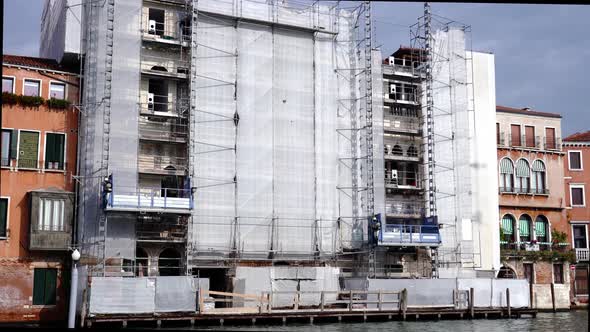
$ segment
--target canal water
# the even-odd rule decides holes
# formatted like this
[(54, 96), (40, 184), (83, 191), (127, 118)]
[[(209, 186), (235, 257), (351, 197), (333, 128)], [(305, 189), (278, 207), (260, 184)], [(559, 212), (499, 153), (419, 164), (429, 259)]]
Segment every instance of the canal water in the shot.
[(221, 327), (195, 327), (194, 330), (210, 330), (221, 331), (225, 330), (254, 331), (310, 331), (333, 332), (352, 332), (360, 331), (367, 332), (371, 331), (406, 332), (490, 332), (510, 331), (519, 332), (581, 332), (588, 331), (588, 311), (572, 311), (571, 312), (549, 313), (538, 313), (536, 318), (525, 317), (518, 319), (487, 319), (465, 320), (452, 320), (405, 322), (394, 321), (358, 323), (345, 323), (295, 324), (289, 323), (285, 326), (279, 325), (259, 325), (248, 327), (229, 326)]

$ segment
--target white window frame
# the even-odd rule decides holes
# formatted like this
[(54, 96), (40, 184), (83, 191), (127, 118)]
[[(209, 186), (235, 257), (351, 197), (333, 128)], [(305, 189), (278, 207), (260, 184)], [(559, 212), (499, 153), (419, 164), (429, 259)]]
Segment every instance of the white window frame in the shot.
[(44, 138), (43, 147), (43, 153), (44, 159), (46, 154), (45, 154), (47, 139), (47, 134), (60, 134), (64, 135), (64, 168), (63, 170), (55, 169), (49, 169), (45, 167), (46, 160), (43, 161), (42, 168), (44, 171), (53, 172), (60, 172), (64, 173), (66, 171), (67, 153), (67, 133), (61, 132), (45, 131), (44, 133), (43, 140)]
[(1, 77), (5, 78), (9, 78), (12, 79), (13, 82), (12, 91), (11, 93), (15, 94), (16, 88), (16, 76), (8, 75), (4, 75)]
[[(569, 185), (570, 201), (570, 206), (573, 207), (585, 207), (586, 205), (585, 185), (583, 184), (571, 184)], [(572, 189), (574, 189), (575, 188), (581, 188), (582, 190), (582, 205), (575, 205), (573, 204), (573, 200)]]
[(63, 100), (67, 100), (68, 92), (68, 84), (67, 84), (63, 82), (54, 80), (50, 80), (49, 83), (48, 95), (47, 99), (51, 99), (51, 88), (53, 84), (59, 85), (63, 85), (64, 87), (64, 96)]
[(21, 133), (22, 131), (29, 132), (36, 132), (39, 134), (38, 137), (38, 153), (37, 160), (38, 164), (40, 162), (41, 146), (41, 132), (40, 130), (28, 129), (18, 129), (18, 133), (17, 148), (16, 169), (29, 170), (35, 170), (35, 171), (44, 169), (42, 168), (44, 167), (33, 168), (35, 169), (29, 168), (18, 167), (18, 162), (20, 158), (20, 139)]
[(22, 94), (24, 97), (25, 93), (25, 89), (26, 81), (35, 81), (39, 82), (39, 97), (43, 97), (42, 80), (40, 79), (30, 78), (24, 77), (23, 79), (22, 90)]
[[(16, 128), (1, 127), (0, 130), (0, 134), (1, 136), (1, 131), (6, 130), (10, 130), (8, 131), (14, 132), (12, 131)], [(17, 141), (17, 156), (15, 157), (18, 157), (18, 137), (16, 137)], [(8, 166), (0, 166), (2, 168), (13, 168), (10, 166), (11, 164)], [(12, 133), (11, 134), (11, 142), (14, 138), (12, 137)], [(9, 145), (9, 150), (10, 148), (10, 143)], [(1, 146), (0, 148), (1, 150)], [(10, 161), (11, 163), (11, 160)]]
[[(583, 163), (583, 157), (582, 150), (568, 150), (568, 170), (571, 171), (582, 171), (584, 170)], [(579, 153), (580, 159), (580, 168), (578, 169), (572, 169), (570, 160), (571, 162), (570, 155), (573, 153)]]
[(7, 240), (9, 239), (10, 229), (10, 197), (8, 196), (0, 196), (0, 199), (6, 199), (7, 201), (6, 220), (6, 236), (0, 236), (0, 240)]
[(589, 233), (588, 232), (588, 223), (590, 223), (590, 222), (581, 222), (571, 221), (570, 229), (571, 231), (571, 242), (572, 248), (576, 249), (575, 245), (574, 232), (573, 227), (576, 226), (585, 226), (586, 248), (586, 249), (590, 249), (590, 241), (588, 237)]

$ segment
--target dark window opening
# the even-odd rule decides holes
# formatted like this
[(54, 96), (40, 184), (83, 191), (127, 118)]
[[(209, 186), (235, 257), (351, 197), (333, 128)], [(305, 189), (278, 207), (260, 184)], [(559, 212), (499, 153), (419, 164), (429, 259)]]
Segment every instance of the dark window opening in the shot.
[(569, 155), (569, 168), (572, 170), (579, 170), (582, 168), (581, 165), (581, 153), (576, 151), (577, 152), (571, 152), (570, 150)]
[(136, 271), (135, 275), (139, 277), (143, 277), (148, 276), (148, 255), (146, 251), (142, 248), (138, 247), (136, 249), (136, 258), (135, 263), (136, 267)]
[(587, 241), (586, 226), (587, 225), (573, 225), (573, 232), (574, 248), (584, 249), (588, 247)]
[(181, 275), (181, 258), (180, 254), (177, 250), (170, 248), (163, 250), (160, 255), (158, 261), (158, 270), (160, 276), (177, 276)]
[(571, 188), (572, 201), (572, 205), (576, 205), (580, 206), (584, 205), (584, 189), (582, 188), (577, 187), (575, 188)]
[(149, 26), (148, 33), (153, 34), (160, 36), (164, 36), (165, 16), (165, 11), (159, 9), (149, 8)]
[(8, 208), (8, 199), (6, 198), (0, 198), (0, 237), (3, 238), (7, 237), (7, 228)]
[(168, 83), (164, 80), (150, 79), (148, 85), (148, 109), (157, 112), (168, 112)]
[(554, 282), (556, 284), (563, 284), (564, 282), (563, 264), (553, 264), (553, 268)]
[(534, 271), (533, 264), (529, 263), (524, 263), (523, 265), (524, 271), (524, 275), (525, 279), (530, 283), (528, 284), (533, 284), (534, 282)]

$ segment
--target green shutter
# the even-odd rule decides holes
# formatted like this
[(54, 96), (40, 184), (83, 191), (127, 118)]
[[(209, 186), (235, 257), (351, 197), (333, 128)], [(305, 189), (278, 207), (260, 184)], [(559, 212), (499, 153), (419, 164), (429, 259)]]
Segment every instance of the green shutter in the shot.
[(37, 168), (38, 153), (39, 133), (33, 132), (21, 131), (19, 141), (19, 167), (28, 168)]
[(46, 269), (36, 268), (38, 269), (34, 269), (34, 273), (33, 296), (33, 305), (42, 305), (46, 303), (44, 303), (45, 293), (45, 281), (46, 277), (45, 275)]
[(502, 220), (502, 226), (504, 234), (508, 235), (512, 235), (513, 233), (513, 219), (509, 216), (505, 216)]
[(55, 160), (59, 162), (59, 168), (62, 169), (64, 168), (64, 151), (65, 135), (59, 134), (56, 138), (56, 152), (57, 160)]
[(542, 237), (546, 236), (546, 231), (545, 222), (541, 221), (536, 221), (535, 226), (535, 232), (537, 236)]
[(45, 278), (45, 298), (44, 305), (52, 305), (56, 304), (56, 298), (57, 276), (57, 269), (46, 269)]
[(530, 235), (529, 222), (527, 219), (522, 219), (522, 217), (519, 221), (519, 228), (520, 236), (528, 236)]
[(10, 143), (10, 147), (9, 158), (12, 159), (16, 159), (17, 157), (17, 149), (18, 135), (18, 131), (17, 129), (13, 129), (11, 134)]
[(0, 237), (6, 237), (7, 233), (7, 218), (8, 204), (8, 200), (6, 199), (0, 199)]
[(59, 169), (63, 169), (64, 157), (64, 151), (65, 135), (59, 134), (48, 133), (46, 137), (45, 156), (45, 164), (47, 168), (49, 162), (59, 162)]

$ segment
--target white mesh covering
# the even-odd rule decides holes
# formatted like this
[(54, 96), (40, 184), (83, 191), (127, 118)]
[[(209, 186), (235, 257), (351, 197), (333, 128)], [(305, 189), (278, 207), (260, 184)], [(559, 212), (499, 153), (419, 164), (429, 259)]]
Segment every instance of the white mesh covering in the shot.
[[(350, 182), (350, 167), (339, 167), (339, 158), (350, 156), (350, 133), (339, 134), (336, 129), (350, 127), (350, 119), (340, 107), (340, 101), (351, 98), (348, 80), (339, 78), (336, 69), (351, 68), (351, 13), (341, 12), (338, 39), (347, 40), (347, 44), (335, 42), (333, 34), (269, 26), (269, 20), (308, 28), (309, 12), (290, 12), (289, 21), (283, 22), (281, 17), (287, 17), (285, 10), (254, 1), (241, 1), (238, 8), (225, 1), (200, 1), (201, 10), (221, 12), (234, 16), (255, 15), (266, 23), (235, 22), (229, 18), (221, 19), (204, 12), (199, 15), (197, 85), (196, 139), (195, 174), (193, 182), (197, 188), (194, 205), (192, 235), (192, 246), (199, 254), (226, 255), (235, 250), (245, 257), (265, 257), (271, 252), (285, 256), (311, 256), (314, 252), (333, 253), (338, 247), (337, 220), (339, 216), (351, 216), (349, 196), (341, 194), (337, 187)], [(331, 28), (334, 15), (320, 15), (314, 19)], [(321, 6), (313, 10), (328, 14), (336, 10)]]

